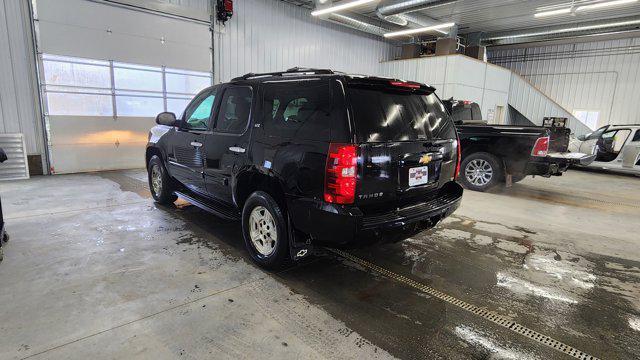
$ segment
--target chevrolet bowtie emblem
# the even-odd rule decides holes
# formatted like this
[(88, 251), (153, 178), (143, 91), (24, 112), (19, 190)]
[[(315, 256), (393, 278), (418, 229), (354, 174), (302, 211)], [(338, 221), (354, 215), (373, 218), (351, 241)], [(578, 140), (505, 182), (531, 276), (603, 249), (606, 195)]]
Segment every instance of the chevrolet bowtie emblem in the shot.
[(419, 161), (420, 164), (429, 164), (432, 160), (432, 159), (431, 155), (427, 154), (426, 154), (422, 156)]

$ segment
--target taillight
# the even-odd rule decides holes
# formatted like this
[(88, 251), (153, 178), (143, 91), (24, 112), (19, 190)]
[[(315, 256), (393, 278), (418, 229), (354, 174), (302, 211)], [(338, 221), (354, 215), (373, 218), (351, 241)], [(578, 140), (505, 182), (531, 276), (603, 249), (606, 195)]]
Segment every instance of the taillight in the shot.
[(358, 145), (348, 144), (337, 144), (331, 143), (329, 149), (326, 165), (325, 174), (324, 201), (329, 203), (344, 204), (349, 204), (354, 202), (355, 197), (358, 149)]
[(459, 176), (461, 167), (461, 145), (460, 140), (461, 139), (457, 138), (457, 161), (455, 173), (454, 180), (457, 180)]
[(531, 156), (543, 157), (547, 155), (549, 147), (549, 137), (547, 136), (545, 137), (541, 137), (537, 139), (532, 150)]

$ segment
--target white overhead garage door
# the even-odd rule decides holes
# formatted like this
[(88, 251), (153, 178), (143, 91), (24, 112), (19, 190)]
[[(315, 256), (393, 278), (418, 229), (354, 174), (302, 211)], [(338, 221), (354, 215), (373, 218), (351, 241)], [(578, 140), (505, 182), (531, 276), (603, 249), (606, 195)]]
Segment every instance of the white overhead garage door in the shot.
[(211, 39), (207, 24), (132, 10), (99, 2), (84, 0), (37, 0), (36, 16), (38, 29), (38, 46), (42, 71), (41, 78), (49, 136), (52, 173), (68, 173), (100, 170), (144, 167), (144, 152), (148, 131), (156, 114), (163, 111), (172, 111), (179, 115), (190, 98), (201, 89), (211, 84)]

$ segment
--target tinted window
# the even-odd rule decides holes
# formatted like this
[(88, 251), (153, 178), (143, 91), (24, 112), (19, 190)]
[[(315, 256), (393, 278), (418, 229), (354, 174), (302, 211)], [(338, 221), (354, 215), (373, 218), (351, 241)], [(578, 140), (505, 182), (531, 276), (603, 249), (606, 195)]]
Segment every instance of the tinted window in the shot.
[(635, 142), (640, 141), (640, 130), (636, 130), (635, 134), (632, 140), (632, 142)]
[(353, 111), (358, 140), (364, 142), (401, 141), (430, 139), (437, 138), (449, 139), (456, 137), (455, 130), (444, 106), (434, 94), (428, 95), (419, 95), (355, 88), (350, 88), (348, 91)]
[(290, 139), (294, 138), (313, 140), (325, 140), (329, 138), (331, 119), (331, 91), (329, 83), (325, 81), (303, 81), (294, 83), (271, 83), (265, 85), (264, 101), (263, 108), (265, 109), (263, 121), (266, 134), (270, 136)]
[(252, 98), (252, 90), (248, 87), (232, 87), (227, 89), (224, 93), (217, 116), (215, 130), (219, 132), (235, 133), (238, 134), (245, 131), (251, 110)]
[(210, 92), (204, 93), (198, 97), (190, 104), (185, 112), (185, 127), (192, 129), (207, 129), (212, 109), (215, 99), (215, 88)]
[(451, 112), (451, 116), (454, 121), (482, 120), (482, 116), (480, 106), (476, 103), (469, 103), (457, 102), (453, 107)]

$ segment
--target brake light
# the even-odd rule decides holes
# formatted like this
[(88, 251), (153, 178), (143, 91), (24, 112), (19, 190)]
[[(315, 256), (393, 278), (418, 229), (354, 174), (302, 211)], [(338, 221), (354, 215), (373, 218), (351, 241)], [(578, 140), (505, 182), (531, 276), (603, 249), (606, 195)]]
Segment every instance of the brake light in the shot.
[(420, 89), (420, 84), (406, 82), (398, 81), (390, 81), (390, 85), (398, 87), (400, 87), (412, 89)]
[(454, 178), (454, 180), (457, 180), (459, 176), (461, 167), (461, 145), (460, 140), (461, 139), (457, 138), (457, 161), (455, 173)]
[(547, 155), (549, 147), (549, 137), (547, 136), (545, 137), (541, 137), (537, 139), (535, 143), (531, 154), (532, 156), (543, 157)]
[(331, 143), (329, 149), (326, 165), (325, 172), (324, 201), (329, 203), (344, 204), (348, 204), (353, 203), (355, 198), (358, 146), (351, 144), (337, 144)]

